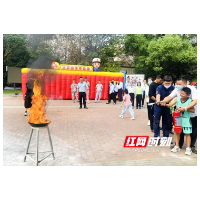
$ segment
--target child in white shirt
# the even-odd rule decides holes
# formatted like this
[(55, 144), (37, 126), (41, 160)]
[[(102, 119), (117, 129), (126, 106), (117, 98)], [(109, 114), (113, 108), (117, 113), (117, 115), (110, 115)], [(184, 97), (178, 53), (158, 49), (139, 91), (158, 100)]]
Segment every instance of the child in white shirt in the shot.
[[(97, 99), (99, 103), (100, 102), (101, 94), (103, 87), (102, 83), (101, 85), (101, 80), (99, 80), (99, 82), (96, 86), (96, 93), (95, 104), (97, 101)], [(98, 98), (99, 98), (100, 99), (98, 99)]]

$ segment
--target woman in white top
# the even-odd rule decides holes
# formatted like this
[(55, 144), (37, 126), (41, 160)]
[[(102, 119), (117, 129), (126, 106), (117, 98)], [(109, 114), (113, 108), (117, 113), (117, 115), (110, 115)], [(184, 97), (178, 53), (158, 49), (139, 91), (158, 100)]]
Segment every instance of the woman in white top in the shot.
[(147, 92), (146, 94), (146, 88), (149, 87), (146, 82), (146, 80), (144, 80), (143, 83), (143, 95), (142, 104), (142, 108), (144, 105), (144, 101), (147, 93), (148, 94)]
[(132, 81), (130, 84), (130, 87), (128, 87), (128, 92), (131, 98), (132, 106), (134, 109), (134, 105), (135, 91), (135, 85), (134, 87)]

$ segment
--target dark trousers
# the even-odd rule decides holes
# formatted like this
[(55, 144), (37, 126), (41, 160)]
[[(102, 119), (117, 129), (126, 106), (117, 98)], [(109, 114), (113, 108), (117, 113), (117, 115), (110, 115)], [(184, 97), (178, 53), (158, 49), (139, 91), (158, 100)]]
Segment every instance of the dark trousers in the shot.
[(136, 108), (138, 108), (138, 105), (140, 109), (141, 107), (142, 94), (137, 94), (136, 97)]
[(169, 118), (170, 122), (170, 133), (172, 131), (173, 125), (173, 116), (174, 115), (170, 114), (170, 120)]
[[(197, 138), (197, 116), (193, 118), (190, 118), (192, 123), (192, 133), (190, 134), (191, 140), (191, 147), (195, 147), (195, 145)], [(182, 147), (184, 143), (184, 134), (182, 131), (180, 135), (179, 147)]]
[(109, 98), (108, 102), (111, 103), (111, 99), (113, 99), (114, 103), (116, 103), (116, 97), (115, 93), (111, 93), (109, 96)]
[(129, 94), (131, 98), (132, 105), (134, 108), (134, 102), (135, 94), (133, 93), (129, 93)]
[(123, 100), (122, 93), (123, 92), (122, 88), (118, 90), (119, 96), (119, 98), (118, 98), (120, 102)]
[(169, 137), (170, 127), (170, 109), (167, 107), (165, 107), (157, 106), (155, 103), (154, 108), (154, 121), (153, 125), (154, 133), (154, 137), (160, 137), (160, 119), (162, 115), (162, 123), (163, 137)]
[(82, 109), (82, 100), (83, 98), (84, 109), (86, 107), (86, 103), (85, 99), (86, 93), (84, 92), (79, 92), (80, 108), (81, 107)]
[(151, 107), (150, 105), (149, 107), (147, 102), (147, 110), (148, 116), (148, 120), (150, 120), (150, 114), (151, 110), (150, 112)]
[(150, 129), (153, 130), (154, 114), (154, 104), (152, 105), (148, 105), (148, 111), (150, 123)]
[(115, 92), (115, 99), (117, 99), (118, 92)]
[(142, 102), (142, 107), (144, 105), (145, 95), (145, 91), (143, 91), (143, 95)]

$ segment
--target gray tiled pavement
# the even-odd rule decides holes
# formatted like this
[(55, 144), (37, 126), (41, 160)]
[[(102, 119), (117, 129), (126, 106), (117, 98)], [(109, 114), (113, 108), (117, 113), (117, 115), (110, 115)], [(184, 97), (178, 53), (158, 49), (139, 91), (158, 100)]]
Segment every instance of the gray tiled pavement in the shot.
[[(78, 107), (78, 103), (74, 103), (69, 100), (49, 100), (47, 108), (47, 118), (52, 121), (49, 126), (55, 153), (55, 160), (50, 156), (38, 165), (43, 166), (129, 166), (197, 166), (197, 155), (185, 156), (184, 149), (177, 153), (171, 153), (169, 147), (157, 147), (159, 152), (136, 152), (134, 148), (123, 148), (125, 136), (153, 136), (147, 124), (147, 118), (146, 107), (141, 110), (134, 110), (136, 120), (130, 120), (130, 114), (127, 112), (122, 120), (118, 117), (121, 111), (120, 103), (107, 105), (105, 100), (100, 103), (95, 103), (91, 100), (87, 110), (83, 109), (79, 111)], [(14, 97), (10, 95), (4, 95), (3, 110), (3, 162), (4, 166), (31, 166), (35, 165), (32, 161), (27, 158), (27, 162), (23, 162), (24, 155), (30, 132), (30, 127), (27, 121), (27, 117), (23, 116), (24, 110), (22, 96)], [(50, 149), (47, 132), (44, 128), (40, 132), (40, 151), (46, 151)], [(34, 133), (29, 150), (34, 152), (36, 139)], [(44, 155), (40, 154), (41, 159)]]

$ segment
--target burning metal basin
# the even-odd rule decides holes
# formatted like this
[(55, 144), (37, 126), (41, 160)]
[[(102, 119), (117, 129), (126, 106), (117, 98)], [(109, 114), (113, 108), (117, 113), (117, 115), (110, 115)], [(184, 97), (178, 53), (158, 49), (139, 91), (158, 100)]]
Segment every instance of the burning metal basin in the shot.
[(50, 123), (51, 122), (47, 123), (42, 123), (38, 124), (30, 123), (29, 121), (29, 125), (33, 127), (45, 127), (49, 125)]

